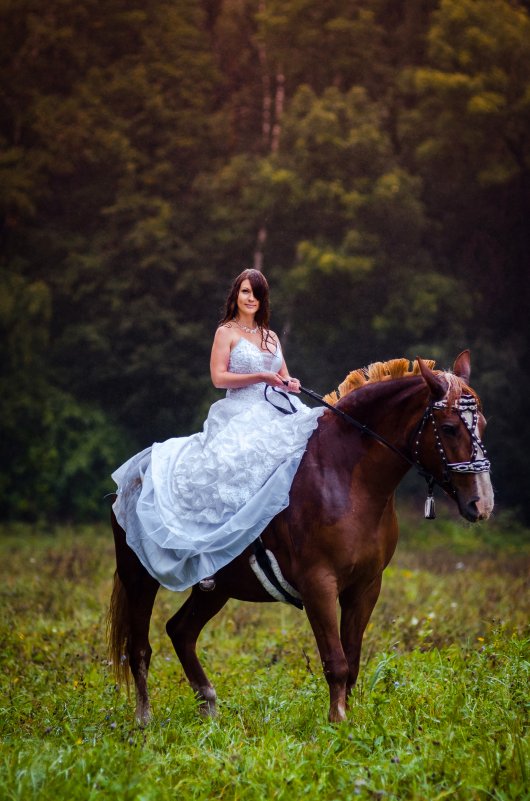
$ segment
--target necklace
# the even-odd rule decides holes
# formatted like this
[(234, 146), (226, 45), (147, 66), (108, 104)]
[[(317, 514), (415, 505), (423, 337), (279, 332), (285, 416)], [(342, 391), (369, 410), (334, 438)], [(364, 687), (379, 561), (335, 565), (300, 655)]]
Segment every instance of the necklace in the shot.
[(234, 317), (234, 321), (239, 328), (245, 332), (251, 334), (255, 334), (258, 330), (258, 325), (254, 328), (249, 328), (249, 327), (242, 324), (235, 318)]

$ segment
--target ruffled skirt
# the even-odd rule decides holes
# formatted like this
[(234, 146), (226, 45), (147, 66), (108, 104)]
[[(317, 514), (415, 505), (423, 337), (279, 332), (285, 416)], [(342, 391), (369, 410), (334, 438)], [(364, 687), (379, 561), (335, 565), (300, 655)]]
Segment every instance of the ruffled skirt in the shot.
[(202, 432), (188, 437), (176, 438), (158, 443), (134, 456), (111, 475), (118, 486), (117, 499), (113, 507), (117, 520), (126, 533), (128, 543), (149, 573), (170, 590), (182, 591), (219, 570), (240, 554), (265, 528), (272, 518), (288, 505), (290, 487), (311, 435), (324, 408), (310, 408), (291, 396), (297, 413), (284, 415), (263, 399), (251, 403), (228, 397), (213, 404)]

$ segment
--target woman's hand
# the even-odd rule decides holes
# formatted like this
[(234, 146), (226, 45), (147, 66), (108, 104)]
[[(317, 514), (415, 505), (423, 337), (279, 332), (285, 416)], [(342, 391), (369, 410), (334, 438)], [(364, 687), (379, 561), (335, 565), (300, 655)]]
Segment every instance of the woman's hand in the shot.
[(283, 381), (287, 381), (286, 388), (288, 392), (299, 393), (301, 392), (300, 386), (300, 382), (297, 378), (288, 377)]
[[(283, 389), (289, 392), (296, 393), (300, 393), (300, 382), (298, 379), (278, 373), (270, 373), (265, 381), (269, 384)], [(272, 376), (274, 376), (274, 381), (272, 380)], [(279, 379), (279, 383), (277, 383), (277, 379)]]
[(287, 389), (286, 378), (279, 373), (275, 372), (268, 372), (264, 374), (263, 380), (269, 385), (275, 387), (283, 389)]

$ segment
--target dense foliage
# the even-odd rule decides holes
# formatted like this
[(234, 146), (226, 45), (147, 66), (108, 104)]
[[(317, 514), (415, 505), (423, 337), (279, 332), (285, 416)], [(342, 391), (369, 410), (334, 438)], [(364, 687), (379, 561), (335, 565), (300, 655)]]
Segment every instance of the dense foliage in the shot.
[(529, 428), (522, 425), (530, 383), (524, 367), (530, 358), (527, 319), (530, 296), (530, 24), (528, 3), (505, 0), (207, 0), (191, 3), (181, 0), (4, 0), (0, 5), (0, 233), (1, 422), (0, 513), (9, 518), (98, 514), (111, 467), (133, 450), (160, 438), (195, 431), (216, 393), (209, 387), (208, 358), (212, 334), (229, 280), (246, 265), (262, 266), (273, 287), (273, 326), (282, 333), (291, 371), (317, 390), (331, 390), (347, 371), (373, 361), (404, 355), (436, 358), (443, 368), (466, 346), (472, 349), (475, 380), (491, 419), (488, 438), (499, 505), (525, 508), (524, 456), (530, 447)]

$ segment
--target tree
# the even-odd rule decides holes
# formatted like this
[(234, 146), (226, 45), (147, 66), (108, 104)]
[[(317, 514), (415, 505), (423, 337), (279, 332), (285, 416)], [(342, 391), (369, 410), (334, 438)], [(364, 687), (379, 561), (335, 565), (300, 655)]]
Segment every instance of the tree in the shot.
[[(284, 144), (276, 163), (277, 174), (285, 180), (277, 207), (277, 217), (278, 245), (275, 253), (285, 298), (283, 313), (289, 324), (289, 345), (297, 355), (293, 366), (321, 386), (342, 380), (341, 373), (374, 359), (376, 336), (374, 321), (405, 274), (424, 269), (429, 260), (421, 247), (421, 235), (425, 221), (419, 196), (421, 184), (399, 166), (384, 124), (386, 109), (370, 100), (359, 86), (345, 93), (331, 87), (320, 98), (307, 87), (301, 87), (284, 119)], [(294, 269), (280, 272), (280, 264), (294, 258)]]
[(406, 75), (420, 102), (402, 119), (406, 147), (413, 148), (417, 166), (425, 181), (426, 197), (430, 215), (439, 220), (438, 232), (444, 237), (434, 242), (445, 267), (457, 274), (466, 274), (483, 295), (483, 310), (494, 325), (503, 327), (511, 321), (522, 326), (527, 318), (524, 310), (530, 299), (530, 276), (527, 269), (530, 255), (530, 233), (527, 223), (530, 211), (530, 141), (528, 135), (530, 120), (530, 18), (519, 4), (498, 0), (492, 2), (443, 0), (429, 32), (429, 64)]
[[(190, 426), (194, 413), (188, 390), (206, 358), (210, 331), (205, 331), (197, 300), (212, 281), (192, 243), (195, 228), (193, 184), (196, 173), (217, 154), (209, 116), (215, 105), (215, 76), (200, 8), (186, 4), (111, 1), (104, 6), (92, 0), (75, 4), (54, 0), (44, 9), (33, 0), (2, 7), (2, 35), (9, 46), (2, 49), (2, 108), (0, 138), (6, 149), (0, 167), (3, 176), (1, 269), (6, 290), (2, 312), (6, 333), (6, 390), (2, 397), (4, 514), (34, 515), (79, 509), (83, 496), (86, 515), (95, 512), (89, 500), (94, 485), (107, 484), (113, 449), (116, 462), (124, 455), (124, 443), (151, 441)], [(69, 492), (60, 487), (60, 476), (68, 476)], [(31, 353), (31, 363), (26, 364), (20, 354)]]
[[(6, 15), (16, 45), (5, 71), (6, 105), (4, 137), (11, 140), (10, 194), (6, 199), (5, 219), (9, 234), (4, 257), (7, 270), (19, 270), (48, 286), (55, 306), (51, 332), (51, 361), (56, 382), (119, 417), (140, 438), (166, 435), (191, 419), (182, 388), (196, 376), (196, 363), (211, 332), (203, 333), (193, 302), (212, 281), (201, 265), (202, 255), (192, 244), (196, 228), (193, 180), (217, 153), (209, 116), (215, 107), (215, 76), (200, 8), (186, 4), (112, 1), (104, 6), (91, 0), (73, 6), (63, 0), (54, 0), (41, 16), (39, 5), (27, 0), (24, 18), (13, 8)], [(139, 384), (151, 386), (151, 410), (147, 418)], [(35, 165), (28, 178), (21, 168), (28, 156)], [(10, 257), (11, 250), (20, 254), (17, 269)], [(25, 184), (32, 190), (21, 196)]]
[[(511, 431), (505, 421), (525, 417), (525, 399), (530, 389), (527, 373), (521, 368), (530, 358), (526, 309), (530, 301), (530, 230), (527, 225), (530, 211), (530, 141), (528, 135), (530, 119), (530, 17), (524, 4), (504, 1), (443, 0), (433, 17), (428, 37), (427, 65), (403, 74), (403, 87), (408, 86), (414, 98), (400, 124), (404, 149), (425, 184), (424, 203), (432, 223), (426, 243), (438, 271), (459, 279), (463, 285), (462, 293), (472, 310), (467, 343), (474, 351), (478, 373), (489, 377), (484, 381), (486, 408), (495, 408), (497, 422), (493, 422), (488, 433), (501, 505), (517, 504), (527, 510), (528, 489), (522, 489), (517, 478), (530, 444), (526, 430)], [(506, 392), (505, 370), (517, 392)]]

